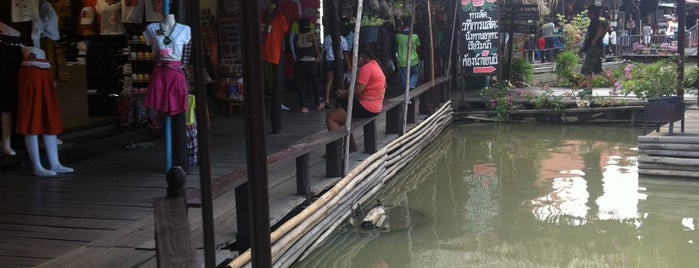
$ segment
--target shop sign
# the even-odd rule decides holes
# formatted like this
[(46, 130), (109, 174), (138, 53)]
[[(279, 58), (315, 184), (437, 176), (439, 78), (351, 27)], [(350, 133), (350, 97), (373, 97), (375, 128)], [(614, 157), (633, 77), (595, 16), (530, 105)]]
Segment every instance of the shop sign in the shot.
[(462, 39), (461, 44), (459, 63), (467, 76), (490, 76), (495, 75), (499, 65), (498, 59), (499, 55), (499, 7), (496, 0), (460, 0), (461, 19), (459, 33)]

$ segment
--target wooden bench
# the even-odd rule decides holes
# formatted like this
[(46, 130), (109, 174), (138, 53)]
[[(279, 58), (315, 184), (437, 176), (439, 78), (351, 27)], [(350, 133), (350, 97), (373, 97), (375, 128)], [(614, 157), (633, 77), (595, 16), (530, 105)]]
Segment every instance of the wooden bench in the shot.
[[(267, 161), (268, 169), (290, 159), (296, 159), (297, 194), (310, 198), (310, 182), (309, 173), (310, 163), (309, 154), (325, 145), (326, 149), (326, 177), (337, 177), (342, 175), (342, 163), (341, 158), (342, 141), (345, 136), (344, 127), (333, 131), (320, 131), (304, 138), (281, 151), (268, 156)], [(375, 116), (367, 118), (353, 119), (351, 123), (351, 131), (362, 127), (364, 132), (364, 152), (370, 154), (378, 150), (378, 136), (376, 120), (379, 116), (385, 115), (391, 119), (387, 120), (386, 133), (393, 134), (400, 133), (403, 113), (404, 95), (385, 99), (382, 111)], [(212, 195), (214, 199), (224, 193), (242, 185), (247, 181), (247, 168), (239, 168), (223, 176), (213, 179), (211, 183)], [(419, 96), (431, 89), (433, 85), (438, 86), (446, 82), (448, 78), (438, 78), (432, 83), (425, 83), (410, 91), (409, 95), (412, 102), (408, 107), (407, 123), (414, 123), (417, 116), (417, 108), (419, 104)], [(188, 207), (201, 207), (201, 195), (198, 188), (189, 188), (186, 194)]]

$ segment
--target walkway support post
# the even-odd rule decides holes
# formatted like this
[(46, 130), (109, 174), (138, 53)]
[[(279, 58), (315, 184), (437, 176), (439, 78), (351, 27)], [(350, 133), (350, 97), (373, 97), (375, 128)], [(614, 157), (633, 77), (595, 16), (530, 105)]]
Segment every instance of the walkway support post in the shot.
[[(247, 192), (247, 202), (237, 203), (236, 208), (247, 207), (245, 215), (238, 214), (239, 232), (248, 232), (252, 234), (251, 245), (253, 267), (271, 267), (271, 252), (269, 206), (269, 199), (268, 176), (266, 162), (267, 155), (266, 151), (264, 93), (262, 86), (262, 44), (259, 30), (260, 20), (260, 10), (258, 1), (242, 1), (242, 14), (246, 14), (243, 18), (243, 46), (245, 58), (244, 63), (244, 78), (249, 89), (245, 106), (246, 143), (248, 180), (245, 184), (237, 188)], [(271, 107), (272, 111), (280, 108), (280, 103), (275, 107)], [(236, 197), (240, 191), (236, 190)], [(237, 199), (236, 201), (246, 201)]]

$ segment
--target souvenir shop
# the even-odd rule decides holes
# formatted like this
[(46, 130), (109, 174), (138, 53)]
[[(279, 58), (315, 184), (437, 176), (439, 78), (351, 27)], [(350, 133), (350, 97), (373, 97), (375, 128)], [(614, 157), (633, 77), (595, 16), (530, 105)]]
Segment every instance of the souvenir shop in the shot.
[[(116, 119), (121, 126), (157, 126), (157, 116), (143, 105), (156, 58), (144, 35), (144, 31), (149, 24), (164, 21), (163, 0), (9, 0), (0, 2), (0, 22), (20, 31), (24, 45), (32, 44), (32, 23), (35, 19), (31, 15), (21, 19), (17, 14), (24, 6), (43, 5), (41, 16), (46, 20), (57, 24), (58, 33), (49, 52), (54, 53), (61, 60), (53, 64), (59, 69), (53, 74), (57, 84), (57, 92), (65, 129), (87, 126), (96, 120), (109, 120)], [(243, 104), (245, 97), (242, 76), (242, 28), (241, 0), (202, 0), (200, 4), (203, 33), (207, 87), (210, 96), (231, 106)], [(302, 17), (309, 19), (318, 29), (323, 22), (319, 0), (277, 0), (279, 12), (283, 14), (290, 31), (294, 31), (295, 22)], [(172, 0), (169, 13), (177, 15), (177, 22), (185, 23), (190, 20), (190, 11), (185, 5), (190, 1)], [(351, 18), (357, 2), (351, 1), (341, 1), (340, 14), (344, 26)], [(285, 54), (281, 59), (287, 62), (284, 69), (286, 78), (294, 78), (293, 61)], [(391, 10), (399, 10), (402, 1), (375, 1), (377, 11), (391, 3), (395, 5)], [(376, 53), (380, 57), (389, 58), (390, 46), (386, 45), (385, 53)], [(393, 17), (387, 13), (385, 20), (391, 24)], [(261, 8), (268, 7), (268, 1), (263, 0)], [(54, 16), (53, 21), (45, 18)], [(190, 90), (194, 90), (192, 81)]]

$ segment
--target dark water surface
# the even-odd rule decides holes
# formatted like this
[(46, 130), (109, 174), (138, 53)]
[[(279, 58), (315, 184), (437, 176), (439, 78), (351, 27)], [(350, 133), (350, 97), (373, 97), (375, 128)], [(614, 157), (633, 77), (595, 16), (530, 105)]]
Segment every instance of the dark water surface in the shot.
[[(693, 179), (638, 176), (636, 140), (643, 128), (604, 126), (568, 126), (483, 124), (479, 125), (454, 125), (442, 135), (404, 170), (398, 174), (378, 197), (386, 205), (404, 207), (422, 214), (420, 222), (408, 228), (385, 233), (359, 233), (348, 230), (340, 231), (294, 267), (699, 267), (699, 180)], [(402, 222), (410, 220), (410, 215), (400, 215)]]

